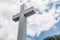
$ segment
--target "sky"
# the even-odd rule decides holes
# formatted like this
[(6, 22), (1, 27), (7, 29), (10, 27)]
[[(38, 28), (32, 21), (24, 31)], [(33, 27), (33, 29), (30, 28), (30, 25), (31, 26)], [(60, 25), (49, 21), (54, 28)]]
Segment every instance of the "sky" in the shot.
[(60, 32), (60, 1), (58, 0), (0, 0), (0, 40), (17, 40), (18, 28), (19, 20), (18, 22), (14, 22), (12, 19), (12, 18), (15, 14), (19, 13), (21, 9), (20, 8), (23, 3), (28, 6), (26, 7), (29, 8), (33, 6), (35, 8), (36, 14), (33, 15), (29, 17), (27, 17), (27, 38), (25, 39), (30, 40), (42, 40), (48, 36), (54, 35), (55, 34), (59, 34)]

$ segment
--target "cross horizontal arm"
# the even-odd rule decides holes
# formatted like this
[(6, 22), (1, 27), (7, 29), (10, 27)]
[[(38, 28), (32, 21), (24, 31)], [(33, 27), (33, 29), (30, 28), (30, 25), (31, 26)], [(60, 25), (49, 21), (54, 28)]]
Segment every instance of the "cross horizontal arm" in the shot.
[[(24, 14), (25, 17), (31, 16), (31, 15), (35, 14), (35, 9), (32, 7), (31, 7), (27, 9), (22, 12), (21, 13)], [(14, 21), (18, 21), (19, 19), (20, 13), (17, 13), (19, 14), (14, 15), (13, 18)]]
[(14, 15), (12, 19), (15, 21), (18, 21), (19, 19), (19, 17), (20, 13), (19, 13), (15, 15)]
[(35, 9), (32, 7), (24, 11), (24, 16), (27, 17), (32, 15), (35, 14)]

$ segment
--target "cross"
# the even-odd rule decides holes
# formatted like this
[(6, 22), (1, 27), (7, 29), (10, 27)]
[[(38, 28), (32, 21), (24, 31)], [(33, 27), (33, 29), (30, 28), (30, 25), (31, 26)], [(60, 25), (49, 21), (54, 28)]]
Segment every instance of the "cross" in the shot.
[(22, 6), (21, 4), (21, 12), (13, 16), (13, 19), (16, 23), (16, 21), (20, 21), (19, 22), (18, 35), (17, 40), (26, 40), (26, 35), (27, 23), (27, 17), (31, 16), (31, 15), (35, 14), (35, 9), (32, 7), (31, 7), (27, 9), (25, 9), (25, 5), (26, 6), (24, 3)]

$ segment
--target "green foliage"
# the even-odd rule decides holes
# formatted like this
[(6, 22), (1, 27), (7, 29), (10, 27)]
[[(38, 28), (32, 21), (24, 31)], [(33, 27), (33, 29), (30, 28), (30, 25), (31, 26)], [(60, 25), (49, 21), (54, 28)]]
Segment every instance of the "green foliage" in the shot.
[(44, 39), (45, 40), (60, 40), (60, 33), (59, 35), (49, 36)]

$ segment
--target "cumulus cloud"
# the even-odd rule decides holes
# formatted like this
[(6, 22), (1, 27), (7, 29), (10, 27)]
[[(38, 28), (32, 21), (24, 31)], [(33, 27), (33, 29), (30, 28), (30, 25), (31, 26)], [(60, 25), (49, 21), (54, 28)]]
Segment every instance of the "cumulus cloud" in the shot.
[[(53, 5), (57, 4), (52, 1), (48, 0), (41, 1), (43, 0), (34, 0), (30, 2), (32, 3), (31, 4), (35, 7), (37, 7), (41, 9), (39, 10), (43, 13), (39, 15), (40, 14), (36, 14), (30, 17), (28, 17), (28, 23), (27, 27), (28, 25), (27, 34), (34, 37), (35, 35), (39, 36), (39, 34), (43, 31), (47, 31), (51, 29), (49, 28), (52, 28), (59, 20), (60, 19), (57, 20), (55, 19), (60, 13), (57, 8), (57, 10), (56, 10), (54, 5), (52, 8), (53, 9), (48, 10), (50, 11), (46, 13), (44, 10), (48, 8), (47, 6), (49, 2), (52, 2), (55, 4)], [(36, 3), (37, 2), (39, 3)]]
[[(33, 36), (37, 35), (38, 36), (42, 31), (46, 31), (50, 29), (52, 26), (55, 26), (53, 25), (57, 22), (56, 21), (53, 16), (52, 16), (49, 14), (44, 14), (40, 15), (36, 14), (34, 15), (29, 18), (28, 19), (28, 30), (27, 30), (29, 35), (30, 33), (32, 37)], [(32, 31), (29, 31), (30, 30)]]
[[(26, 0), (25, 1), (24, 0), (21, 0), (24, 1), (23, 3), (25, 3), (29, 8), (31, 6), (35, 7), (35, 8), (39, 8), (41, 12), (44, 13), (39, 15), (39, 14), (35, 14), (27, 18), (28, 21), (27, 21), (27, 35), (30, 35), (31, 36), (34, 37), (36, 34), (38, 37), (39, 35), (42, 31), (48, 31), (50, 28), (53, 27), (60, 19), (58, 19), (58, 21), (54, 18), (57, 17), (59, 15), (59, 11), (57, 11), (58, 9), (56, 10), (55, 8), (53, 8), (47, 13), (43, 11), (48, 7), (46, 6), (48, 4), (49, 0), (44, 0), (43, 2), (42, 0), (31, 0), (30, 3), (28, 3), (28, 1)], [(0, 40), (16, 40), (17, 39), (17, 31), (18, 31), (18, 22), (15, 22), (12, 20), (13, 15), (17, 14), (20, 11), (20, 3), (18, 2), (19, 0), (17, 1), (16, 0), (13, 0), (13, 1), (11, 0), (11, 1), (8, 1), (6, 0), (4, 1), (4, 0), (3, 1), (0, 1), (0, 26), (2, 26), (2, 28), (0, 29), (1, 31), (0, 31), (0, 34), (1, 36), (0, 36)], [(56, 11), (58, 12), (58, 13), (55, 13)], [(31, 40), (30, 38), (29, 40)], [(28, 5), (28, 4), (30, 4)], [(56, 14), (58, 14), (56, 15)], [(27, 4), (28, 3), (28, 4)], [(28, 38), (27, 38), (28, 39)]]
[[(7, 4), (7, 1), (0, 1), (0, 27), (1, 25), (0, 32), (0, 40), (16, 40), (17, 38), (17, 36), (18, 24), (13, 22), (12, 20), (12, 16), (14, 12), (16, 15), (16, 12), (18, 9), (17, 5), (14, 3), (12, 1), (10, 5), (9, 1)], [(15, 29), (16, 29), (16, 30), (15, 31)]]

